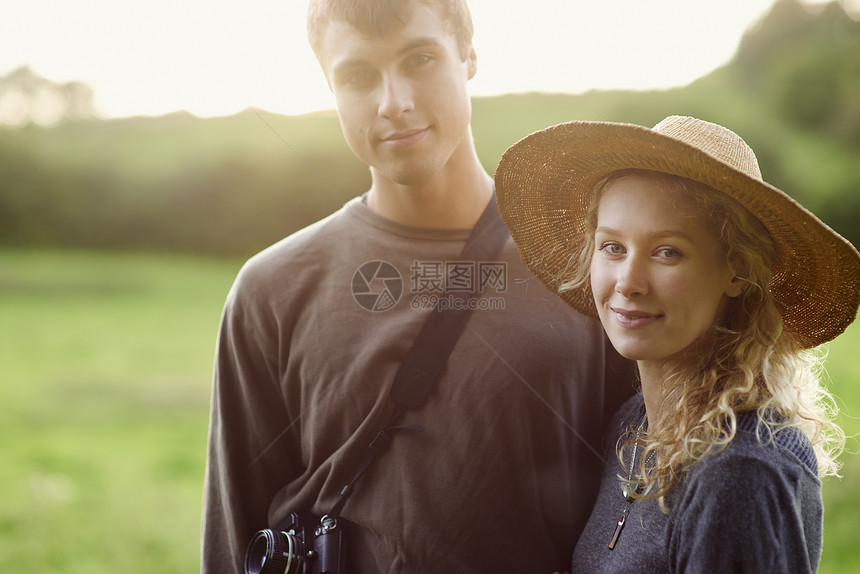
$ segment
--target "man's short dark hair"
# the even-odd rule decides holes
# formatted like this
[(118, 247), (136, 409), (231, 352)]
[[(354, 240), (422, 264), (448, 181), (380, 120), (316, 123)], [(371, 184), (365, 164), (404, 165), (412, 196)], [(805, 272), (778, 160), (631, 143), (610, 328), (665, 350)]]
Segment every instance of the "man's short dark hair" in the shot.
[(362, 33), (372, 37), (381, 37), (390, 30), (408, 22), (416, 5), (420, 4), (440, 8), (446, 17), (457, 40), (460, 55), (465, 60), (472, 46), (473, 26), (470, 12), (466, 0), (310, 0), (307, 16), (307, 30), (309, 42), (317, 58), (321, 62), (321, 49), (327, 23), (331, 21), (340, 21), (350, 24)]

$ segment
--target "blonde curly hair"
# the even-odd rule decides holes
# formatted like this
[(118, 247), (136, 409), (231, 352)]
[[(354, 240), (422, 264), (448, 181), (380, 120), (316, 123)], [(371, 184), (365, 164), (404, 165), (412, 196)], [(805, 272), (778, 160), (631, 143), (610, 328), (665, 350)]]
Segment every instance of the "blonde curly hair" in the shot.
[(588, 238), (582, 251), (572, 256), (561, 291), (579, 287), (589, 282), (598, 204), (603, 192), (615, 180), (634, 175), (655, 178), (675, 199), (690, 201), (717, 241), (728, 265), (747, 283), (741, 296), (732, 299), (726, 319), (708, 330), (693, 344), (702, 352), (684, 353), (682, 358), (668, 362), (662, 374), (663, 406), (656, 434), (630, 432), (628, 440), (619, 440), (617, 455), (623, 464), (625, 452), (635, 446), (642, 451), (636, 481), (641, 484), (639, 498), (658, 499), (663, 510), (667, 510), (665, 496), (682, 476), (706, 456), (719, 452), (736, 436), (738, 414), (750, 411), (758, 412), (758, 437), (772, 437), (780, 427), (794, 425), (809, 438), (817, 458), (819, 476), (838, 475), (839, 465), (837, 458), (845, 446), (845, 434), (834, 421), (837, 410), (832, 397), (823, 384), (823, 350), (804, 350), (789, 331), (783, 329), (782, 319), (768, 286), (775, 254), (770, 236), (758, 220), (732, 198), (709, 186), (670, 174), (641, 170), (620, 170), (606, 176), (594, 188), (587, 218)]

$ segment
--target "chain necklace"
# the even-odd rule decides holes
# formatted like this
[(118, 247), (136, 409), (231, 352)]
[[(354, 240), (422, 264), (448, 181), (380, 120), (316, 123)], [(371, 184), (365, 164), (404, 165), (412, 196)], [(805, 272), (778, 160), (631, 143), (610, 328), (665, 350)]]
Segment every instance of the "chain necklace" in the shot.
[(633, 445), (631, 459), (626, 484), (622, 484), (621, 488), (623, 497), (625, 501), (624, 509), (621, 517), (618, 521), (608, 545), (609, 550), (614, 549), (621, 532), (625, 524), (632, 505), (635, 500), (634, 496), (640, 492), (642, 484), (641, 480), (637, 481), (634, 487), (633, 483), (633, 479), (637, 450), (640, 437), (647, 419), (644, 415), (642, 420), (636, 431), (636, 440)]

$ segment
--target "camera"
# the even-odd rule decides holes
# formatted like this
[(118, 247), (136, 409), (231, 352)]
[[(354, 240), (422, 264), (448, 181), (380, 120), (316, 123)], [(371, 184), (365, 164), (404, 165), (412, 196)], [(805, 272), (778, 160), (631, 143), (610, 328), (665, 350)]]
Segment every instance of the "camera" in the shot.
[(246, 552), (245, 561), (245, 574), (345, 574), (344, 552), (345, 548), (344, 531), (344, 524), (339, 524), (337, 519), (325, 516), (320, 519), (302, 517), (297, 513), (291, 513), (287, 524), (275, 529), (264, 529), (257, 532), (252, 539)]

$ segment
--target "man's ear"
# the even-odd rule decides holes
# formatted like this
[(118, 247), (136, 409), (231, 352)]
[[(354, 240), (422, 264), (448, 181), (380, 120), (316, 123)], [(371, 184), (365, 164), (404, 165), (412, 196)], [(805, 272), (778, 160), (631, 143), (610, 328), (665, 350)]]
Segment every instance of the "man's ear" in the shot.
[(477, 56), (473, 46), (470, 49), (466, 59), (468, 68), (468, 79), (470, 80), (476, 75), (477, 69)]

